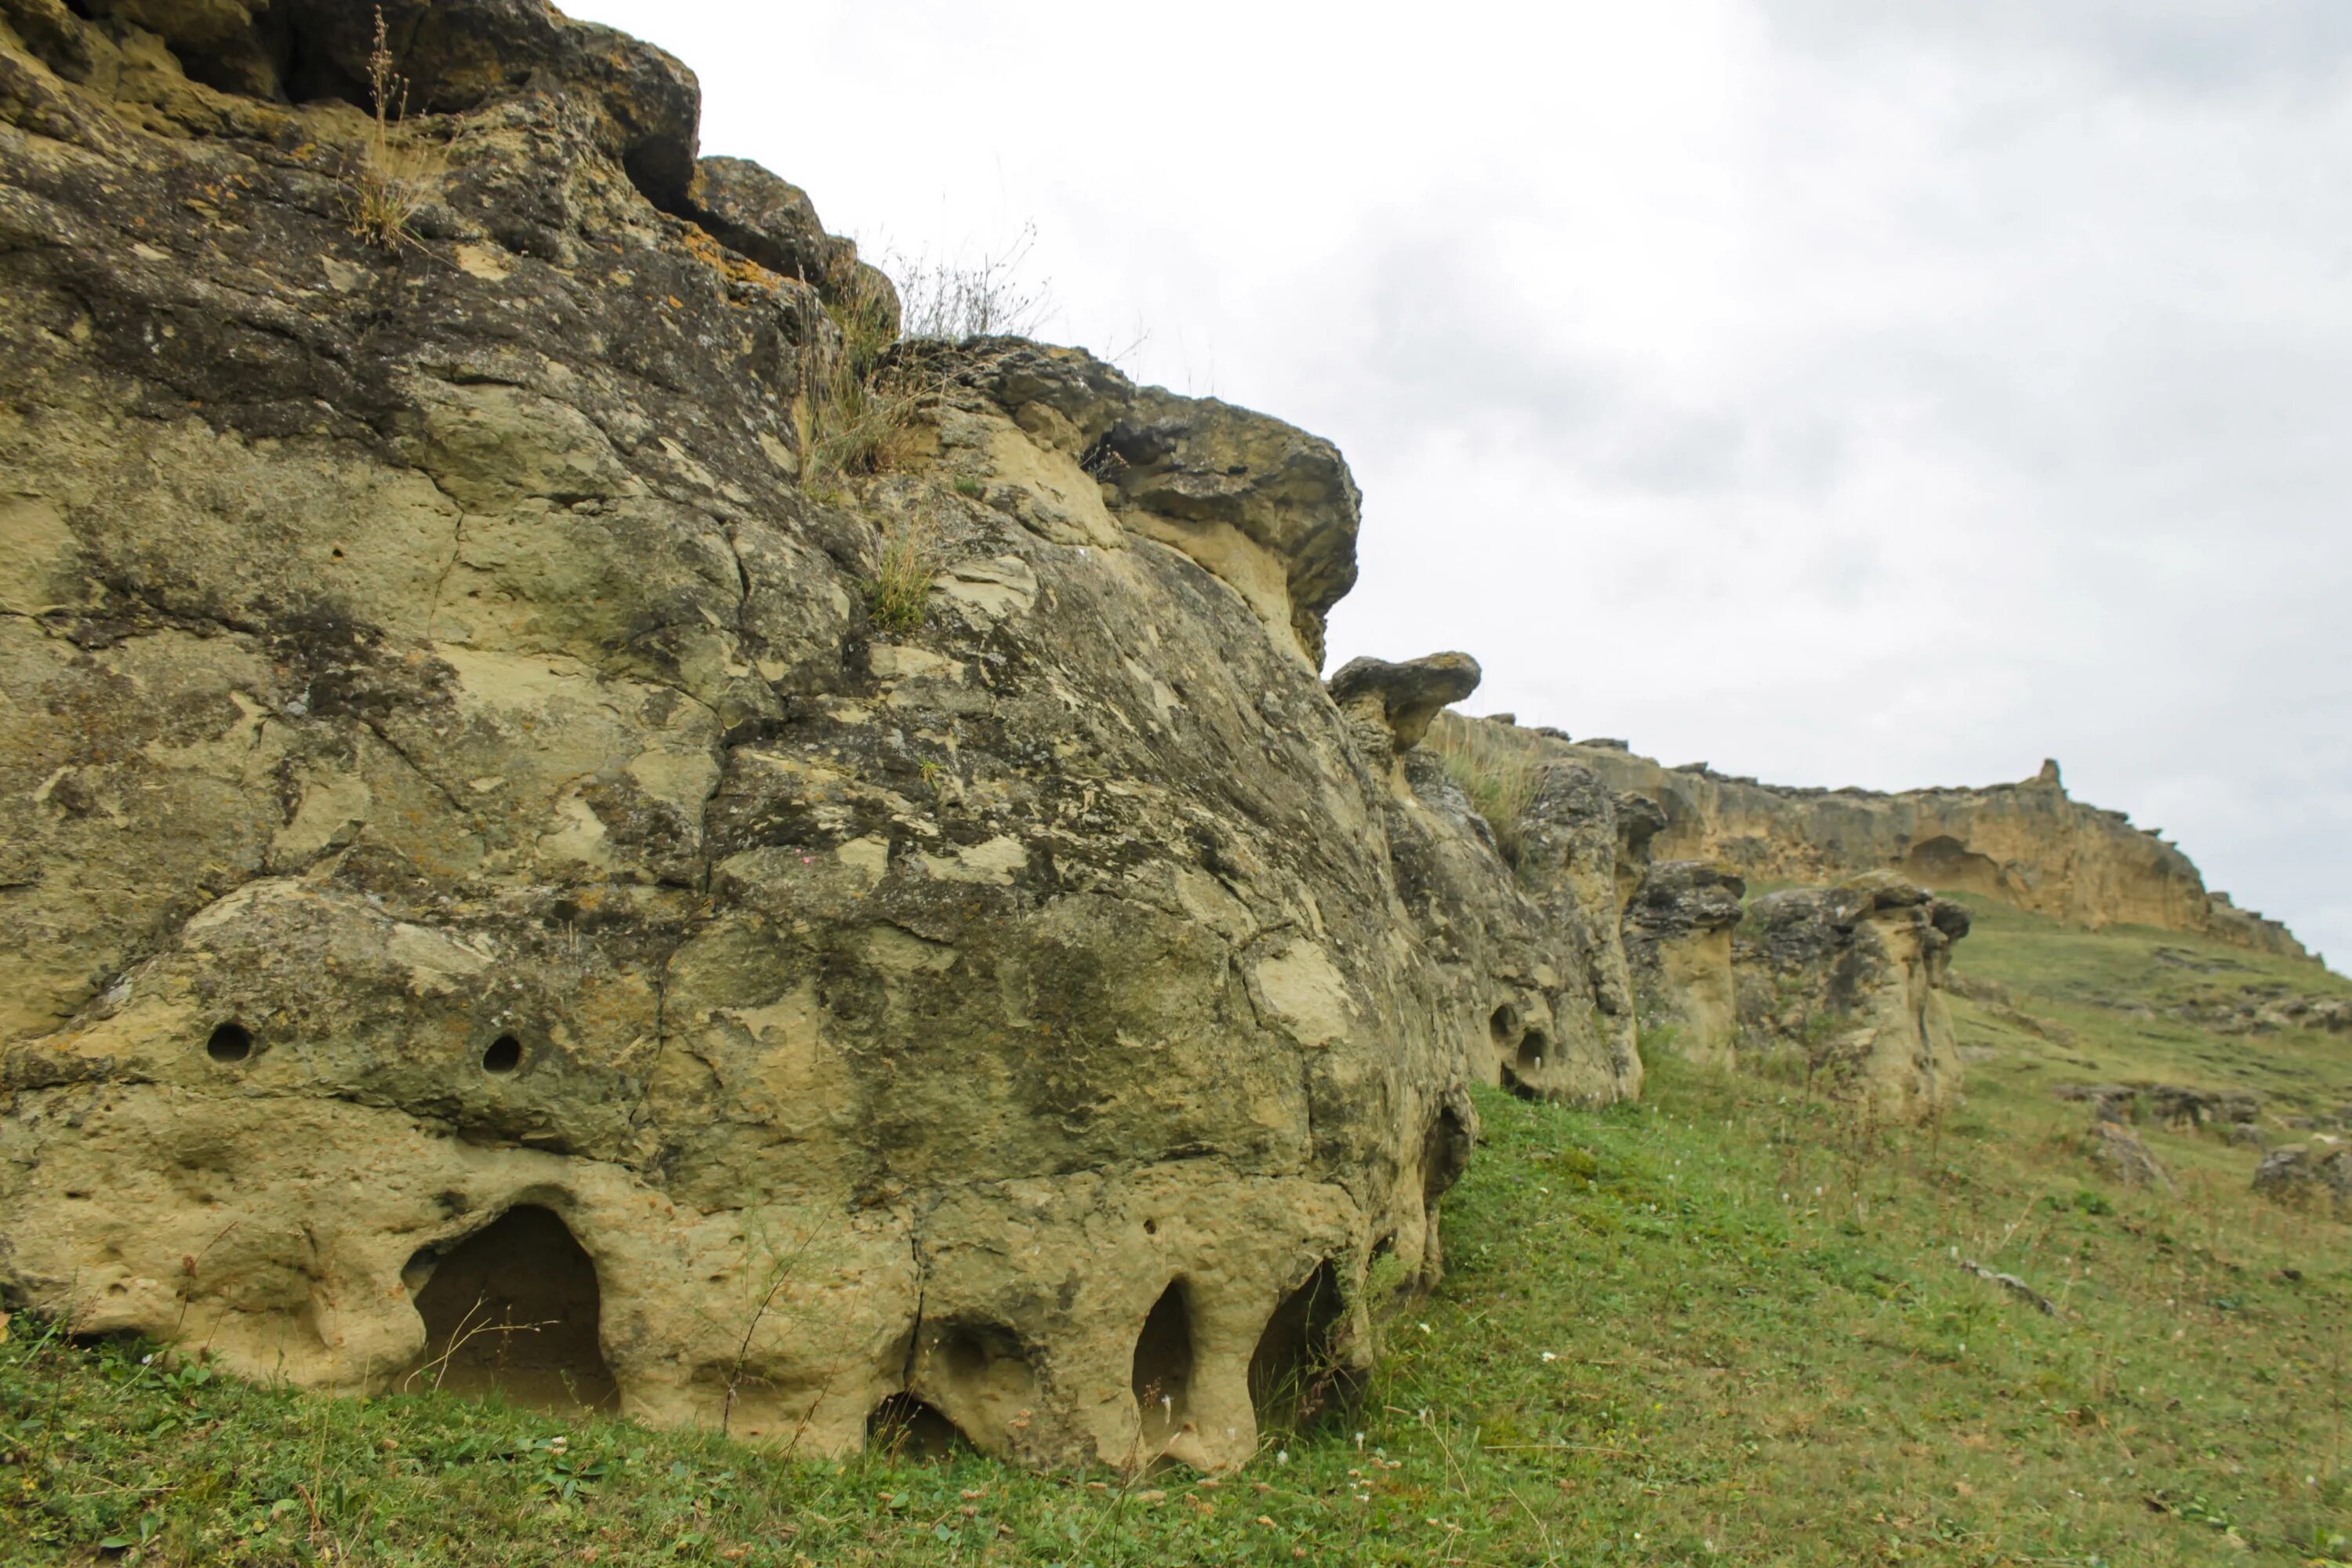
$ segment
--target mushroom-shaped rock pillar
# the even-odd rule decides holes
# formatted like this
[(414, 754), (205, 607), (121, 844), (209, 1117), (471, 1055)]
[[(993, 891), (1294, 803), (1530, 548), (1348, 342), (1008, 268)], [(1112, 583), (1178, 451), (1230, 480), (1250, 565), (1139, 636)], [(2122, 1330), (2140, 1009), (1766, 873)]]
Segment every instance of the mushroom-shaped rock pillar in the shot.
[(1472, 695), (1480, 682), (1483, 671), (1475, 659), (1464, 652), (1443, 652), (1400, 663), (1367, 658), (1354, 658), (1334, 674), (1327, 684), (1333, 700), (1343, 710), (1378, 721), (1390, 731), (1395, 752), (1402, 753), (1418, 745), (1438, 711)]

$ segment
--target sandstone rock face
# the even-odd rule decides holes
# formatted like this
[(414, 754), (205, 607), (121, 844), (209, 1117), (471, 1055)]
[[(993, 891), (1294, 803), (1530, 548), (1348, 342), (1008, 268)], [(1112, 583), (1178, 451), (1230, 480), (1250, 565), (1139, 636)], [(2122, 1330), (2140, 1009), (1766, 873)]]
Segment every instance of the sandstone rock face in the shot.
[(1400, 663), (1359, 658), (1335, 674), (1329, 689), (1372, 779), (1382, 786), (1385, 836), (1412, 932), (1441, 974), (1443, 1032), (1474, 1077), (1532, 1098), (1599, 1105), (1638, 1095), (1642, 1076), (1632, 989), (1620, 928), (1623, 890), (1640, 873), (1632, 862), (1644, 857), (1655, 809), (1610, 792), (1588, 768), (1556, 765), (1534, 775), (1516, 819), (1508, 850), (1447, 772), (1443, 760), (1419, 745), (1441, 703), (1469, 696), (1478, 679), (1477, 664), (1464, 654), (1440, 654)]
[(1974, 894), (2095, 928), (2122, 922), (2209, 934), (2262, 952), (2312, 957), (2283, 924), (2235, 908), (2225, 894), (2209, 892), (2189, 857), (2152, 831), (2136, 828), (2123, 814), (2080, 804), (2067, 795), (2054, 763), (2026, 782), (1969, 789), (1928, 789), (1895, 794), (1773, 786), (1716, 773), (1702, 763), (1671, 768), (1629, 752), (1622, 740), (1586, 740), (1570, 744), (1533, 731), (1509, 731), (1513, 743), (1591, 767), (1613, 787), (1654, 800), (1667, 820), (1655, 848), (1661, 858), (1717, 862), (1754, 881), (1822, 884), (1883, 869), (1938, 891)]
[(1721, 1068), (1733, 1066), (1738, 1027), (1732, 933), (1744, 918), (1745, 884), (1739, 877), (1704, 862), (1665, 861), (1651, 866), (1623, 915), (1624, 946), (1637, 994), (1643, 999), (1643, 1051), (1668, 1048), (1696, 1063)]
[[(1538, 1091), (1608, 1099), (1640, 1083), (1617, 916), (1622, 842), (1614, 792), (1587, 767), (1552, 770), (1516, 881), (1444, 800), (1395, 785), (1392, 749), (1368, 750), (1316, 679), (1324, 614), (1352, 580), (1356, 490), (1329, 445), (1248, 411), (1136, 387), (1085, 355), (1000, 340), (935, 351), (919, 451), (896, 472), (806, 487), (805, 388), (840, 350), (828, 302), (858, 274), (788, 186), (696, 160), (693, 79), (666, 56), (526, 0), (391, 1), (383, 10), (446, 174), (396, 253), (348, 233), (372, 8), (304, 0), (267, 8), (0, 0), (0, 1288), (83, 1329), (186, 1337), (243, 1371), (348, 1391), (400, 1386), (484, 1321), (547, 1322), (499, 1365), (452, 1354), (445, 1374), (837, 1453), (910, 1414), (1024, 1462), (1241, 1461), (1283, 1387), (1362, 1356), (1356, 1287), (1376, 1250), (1434, 1269), (1436, 1202), (1469, 1152), (1465, 1077), (1549, 1029), (1521, 1079)], [(865, 606), (886, 531), (919, 524), (940, 551), (922, 627), (885, 637)]]
[(1790, 1054), (1809, 1078), (1816, 1075), (1885, 1120), (1916, 1121), (1951, 1105), (1962, 1076), (1957, 1039), (1943, 993), (1952, 945), (1969, 930), (1965, 909), (1882, 872), (1828, 889), (1785, 891), (1754, 899), (1735, 942), (1741, 1057)]

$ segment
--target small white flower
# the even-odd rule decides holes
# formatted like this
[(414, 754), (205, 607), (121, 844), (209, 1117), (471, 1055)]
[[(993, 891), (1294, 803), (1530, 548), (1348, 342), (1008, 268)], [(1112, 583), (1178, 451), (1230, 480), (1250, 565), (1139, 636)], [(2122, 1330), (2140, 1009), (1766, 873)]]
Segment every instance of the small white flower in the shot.
[(1424, 1321), (1416, 1323), (1418, 1330), (1425, 1334), (1433, 1332), (1430, 1325)]
[(1290, 1461), (1290, 1457), (1286, 1449), (1277, 1449), (1276, 1463), (1286, 1466)]
[(143, 1366), (151, 1364), (154, 1359), (154, 1355), (151, 1353), (142, 1357), (140, 1364)]
[(1558, 1359), (1556, 1353), (1546, 1350), (1541, 1354), (1541, 1361), (1548, 1363)]

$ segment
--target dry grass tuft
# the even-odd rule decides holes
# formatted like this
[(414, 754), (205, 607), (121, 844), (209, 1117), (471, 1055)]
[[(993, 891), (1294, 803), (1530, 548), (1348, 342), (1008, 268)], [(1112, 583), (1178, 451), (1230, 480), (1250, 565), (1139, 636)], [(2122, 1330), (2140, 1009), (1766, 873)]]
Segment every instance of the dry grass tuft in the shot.
[(373, 244), (396, 251), (403, 243), (414, 243), (412, 225), (446, 166), (446, 150), (415, 141), (404, 127), (410, 83), (396, 70), (382, 9), (375, 11), (374, 44), (368, 63), (373, 121), (358, 164), (347, 171), (351, 209), (350, 233)]
[(897, 282), (902, 305), (902, 333), (907, 339), (960, 342), (971, 337), (998, 335), (1032, 336), (1051, 311), (1050, 284), (1030, 285), (1020, 277), (1036, 240), (1036, 226), (1031, 223), (1006, 249), (961, 264), (892, 255), (887, 268)]
[(886, 528), (877, 570), (867, 584), (867, 605), (877, 630), (899, 636), (920, 627), (926, 618), (929, 588), (943, 562), (936, 524), (925, 518), (910, 517), (898, 519)]
[(1505, 862), (1517, 867), (1525, 842), (1525, 816), (1535, 793), (1537, 760), (1531, 752), (1504, 738), (1495, 727), (1441, 712), (1422, 742), (1436, 755), (1449, 779), (1464, 793), (1475, 811), (1486, 821)]

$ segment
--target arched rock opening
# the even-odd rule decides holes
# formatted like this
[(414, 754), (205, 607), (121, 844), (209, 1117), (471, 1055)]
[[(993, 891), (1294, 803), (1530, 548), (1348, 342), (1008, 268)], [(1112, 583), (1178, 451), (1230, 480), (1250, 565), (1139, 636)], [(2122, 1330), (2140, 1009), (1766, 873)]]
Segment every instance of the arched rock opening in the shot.
[(428, 1342), (415, 1383), (464, 1393), (497, 1392), (516, 1404), (551, 1410), (610, 1410), (617, 1405), (617, 1387), (599, 1343), (601, 1296), (594, 1265), (561, 1217), (541, 1205), (517, 1205), (437, 1258), (423, 1258), (411, 1263), (411, 1273), (429, 1268), (430, 1278), (415, 1294), (415, 1304), (425, 1325)]
[(940, 1460), (974, 1450), (962, 1431), (937, 1408), (913, 1394), (902, 1391), (886, 1397), (868, 1416), (866, 1426), (868, 1449), (898, 1458)]
[(1195, 1357), (1192, 1313), (1183, 1280), (1171, 1281), (1150, 1311), (1136, 1342), (1130, 1383), (1139, 1409), (1141, 1439), (1146, 1447), (1157, 1451), (1174, 1439), (1189, 1420)]
[(1529, 1029), (1519, 1039), (1514, 1065), (1523, 1079), (1541, 1070), (1549, 1047), (1548, 1038), (1540, 1030)]
[(1352, 1399), (1361, 1384), (1361, 1373), (1340, 1363), (1339, 1352), (1348, 1312), (1336, 1268), (1327, 1259), (1277, 1306), (1265, 1325), (1249, 1364), (1246, 1382), (1261, 1431), (1297, 1428)]

